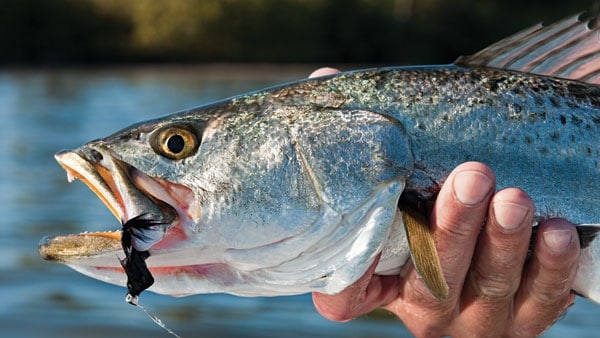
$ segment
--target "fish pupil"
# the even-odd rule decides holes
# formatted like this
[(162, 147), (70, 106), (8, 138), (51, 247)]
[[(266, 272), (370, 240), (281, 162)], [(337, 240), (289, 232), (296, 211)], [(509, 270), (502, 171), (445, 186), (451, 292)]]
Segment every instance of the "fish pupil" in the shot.
[(184, 138), (180, 135), (173, 135), (168, 139), (167, 144), (168, 149), (173, 153), (177, 154), (181, 152), (184, 148)]

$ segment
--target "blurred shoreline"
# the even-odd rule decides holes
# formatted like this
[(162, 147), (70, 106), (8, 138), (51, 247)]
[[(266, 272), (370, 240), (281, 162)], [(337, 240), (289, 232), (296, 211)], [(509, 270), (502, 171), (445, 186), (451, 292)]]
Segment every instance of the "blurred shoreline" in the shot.
[(138, 63), (201, 63), (205, 62), (323, 63), (430, 64), (451, 62), (459, 55), (472, 53), (502, 38), (540, 22), (550, 23), (562, 18), (589, 10), (596, 1), (532, 0), (526, 2), (514, 0), (382, 0), (376, 1), (354, 0), (289, 0), (267, 1), (223, 0), (78, 0), (4, 0), (0, 15), (0, 65), (23, 67), (31, 65), (61, 66), (78, 65), (104, 65)]

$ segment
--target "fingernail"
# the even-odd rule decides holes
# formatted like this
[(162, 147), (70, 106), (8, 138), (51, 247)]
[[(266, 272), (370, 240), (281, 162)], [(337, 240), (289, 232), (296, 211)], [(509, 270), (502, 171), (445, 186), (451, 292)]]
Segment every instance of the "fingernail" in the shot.
[(569, 248), (572, 238), (572, 231), (568, 229), (558, 229), (556, 230), (548, 230), (543, 233), (543, 238), (544, 242), (549, 250), (556, 254), (561, 254), (565, 252)]
[(493, 185), (492, 180), (486, 175), (479, 171), (473, 170), (466, 170), (457, 173), (454, 178), (453, 183), (454, 192), (457, 199), (462, 204), (471, 206), (481, 203), (488, 195)]
[(498, 201), (493, 204), (494, 217), (498, 225), (499, 225), (506, 230), (513, 230), (519, 228), (523, 223), (530, 210), (530, 209), (519, 204), (508, 202)]

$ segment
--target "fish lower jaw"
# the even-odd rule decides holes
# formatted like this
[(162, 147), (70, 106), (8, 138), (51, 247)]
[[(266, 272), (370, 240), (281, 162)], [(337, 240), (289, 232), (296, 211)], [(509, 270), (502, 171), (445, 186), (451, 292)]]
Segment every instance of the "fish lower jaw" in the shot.
[(121, 236), (121, 231), (108, 231), (104, 232), (83, 233), (72, 235), (64, 235), (43, 237), (38, 246), (39, 253), (43, 259), (53, 261), (64, 263), (72, 262), (76, 261), (82, 264), (90, 260), (93, 261), (104, 255), (121, 251), (121, 246), (120, 242)]
[[(282, 284), (280, 280), (269, 280), (268, 274), (261, 270), (251, 271), (240, 271), (224, 263), (208, 263), (202, 264), (175, 266), (150, 266), (149, 270), (154, 278), (154, 284), (147, 290), (160, 294), (176, 297), (183, 297), (197, 294), (224, 293), (246, 297), (268, 297), (301, 294), (312, 291), (323, 291), (319, 281), (292, 281)], [(102, 266), (76, 265), (67, 264), (72, 269), (89, 277), (119, 286), (124, 286), (128, 280), (123, 268), (119, 266)]]

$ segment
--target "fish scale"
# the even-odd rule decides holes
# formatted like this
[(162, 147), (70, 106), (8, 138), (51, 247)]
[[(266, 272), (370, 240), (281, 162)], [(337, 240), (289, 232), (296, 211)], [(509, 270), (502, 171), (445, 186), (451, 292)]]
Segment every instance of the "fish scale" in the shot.
[[(300, 101), (285, 95), (321, 96), (320, 89), (325, 88), (336, 97), (347, 95), (346, 102), (339, 109), (368, 109), (398, 121), (410, 138), (412, 154), (427, 172), (425, 176), (441, 183), (450, 169), (465, 161), (474, 160), (486, 162), (502, 177), (498, 180), (501, 186), (519, 186), (532, 194), (539, 208), (553, 210), (575, 222), (583, 223), (600, 218), (600, 211), (596, 211), (593, 191), (598, 189), (589, 182), (597, 182), (598, 174), (597, 166), (600, 153), (597, 143), (600, 125), (600, 88), (573, 81), (492, 69), (473, 69), (451, 66), (405, 68), (394, 68), (353, 73), (333, 77), (323, 81), (309, 81), (293, 94), (275, 95), (284, 102)], [(555, 202), (542, 195), (559, 195), (564, 191), (584, 191), (581, 209), (564, 208), (560, 202)], [(409, 176), (406, 188), (426, 192), (431, 190), (431, 181), (412, 181)], [(546, 182), (564, 182), (544, 187), (532, 183), (539, 172), (554, 174)], [(574, 175), (571, 163), (583, 165), (586, 170), (580, 169), (581, 176)], [(531, 175), (510, 175), (527, 167), (532, 168)], [(573, 177), (584, 177), (589, 181), (573, 180)], [(469, 96), (461, 95), (462, 91), (474, 94)], [(417, 78), (419, 85), (414, 84)]]

